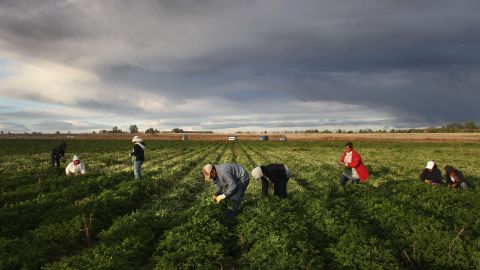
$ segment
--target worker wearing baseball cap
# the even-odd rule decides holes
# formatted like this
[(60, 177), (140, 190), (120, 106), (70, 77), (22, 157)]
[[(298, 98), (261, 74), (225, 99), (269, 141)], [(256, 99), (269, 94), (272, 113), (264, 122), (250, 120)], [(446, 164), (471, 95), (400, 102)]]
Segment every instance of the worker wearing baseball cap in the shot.
[(424, 170), (421, 172), (420, 177), (420, 181), (429, 184), (434, 185), (438, 185), (442, 183), (441, 180), (441, 176), (442, 178), (441, 172), (438, 168), (434, 161), (430, 160), (431, 161), (428, 161), (426, 166)]
[(229, 209), (228, 214), (228, 218), (233, 218), (239, 210), (239, 207), (250, 181), (249, 174), (241, 165), (234, 163), (229, 163), (225, 164), (208, 164), (203, 167), (203, 173), (205, 181), (208, 182), (213, 181), (216, 186), (215, 194), (211, 197), (216, 204), (227, 198), (231, 200), (232, 204), (232, 209)]

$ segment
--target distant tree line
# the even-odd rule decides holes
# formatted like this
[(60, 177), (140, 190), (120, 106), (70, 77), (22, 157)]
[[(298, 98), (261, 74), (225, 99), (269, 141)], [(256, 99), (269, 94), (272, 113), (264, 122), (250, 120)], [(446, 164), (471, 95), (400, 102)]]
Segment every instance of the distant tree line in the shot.
[(475, 122), (472, 121), (468, 121), (464, 123), (451, 123), (444, 126), (438, 127), (434, 127), (432, 126), (424, 128), (395, 129), (385, 130), (373, 130), (368, 128), (366, 129), (361, 129), (357, 131), (350, 130), (346, 130), (338, 129), (334, 131), (331, 131), (327, 129), (321, 131), (317, 129), (309, 129), (302, 131), (295, 131), (292, 133), (388, 133), (386, 132), (395, 133), (467, 133), (480, 132), (480, 126), (477, 126)]
[(431, 126), (426, 128), (420, 129), (393, 129), (389, 131), (392, 133), (469, 133), (480, 132), (480, 126), (477, 126), (475, 122), (471, 121), (468, 121), (464, 123), (451, 123), (441, 127), (435, 127)]
[[(322, 133), (326, 134), (331, 133), (387, 133), (387, 132), (392, 133), (469, 133), (480, 132), (480, 127), (473, 121), (469, 121), (462, 123), (450, 123), (440, 127), (435, 127), (431, 126), (424, 128), (395, 129), (385, 130), (360, 129), (359, 131), (336, 129), (338, 130), (330, 130), (326, 129), (322, 130), (314, 129), (309, 129), (301, 131), (284, 131), (280, 133)], [(180, 128), (175, 128), (170, 131), (160, 131), (151, 127), (144, 131), (145, 134), (172, 133), (213, 133), (213, 131), (185, 131)], [(129, 133), (123, 130), (115, 126), (110, 130), (103, 129), (98, 131), (99, 134), (121, 133)], [(140, 133), (139, 129), (137, 125), (130, 125), (129, 132), (130, 133)], [(30, 134), (34, 135), (43, 134), (40, 132), (23, 132), (23, 134)], [(247, 131), (249, 132), (237, 131), (238, 134), (244, 133), (249, 134), (258, 132)], [(10, 131), (6, 134), (19, 134)], [(0, 131), (0, 134), (5, 134), (5, 131)], [(61, 134), (60, 131), (56, 131), (55, 134)], [(96, 134), (97, 132), (93, 130), (92, 134)], [(263, 131), (260, 133), (267, 133), (267, 131)], [(71, 134), (70, 130), (67, 134)], [(270, 133), (278, 133), (273, 131)]]

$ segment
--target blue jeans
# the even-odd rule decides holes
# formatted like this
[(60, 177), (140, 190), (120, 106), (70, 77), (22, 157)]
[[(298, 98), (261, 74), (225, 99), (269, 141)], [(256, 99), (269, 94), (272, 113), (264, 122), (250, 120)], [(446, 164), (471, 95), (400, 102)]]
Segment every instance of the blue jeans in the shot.
[(134, 169), (135, 180), (136, 179), (141, 179), (141, 166), (143, 163), (143, 161), (135, 161), (137, 160), (133, 161)]
[(345, 186), (350, 179), (352, 182), (352, 184), (358, 184), (359, 180), (359, 179), (354, 177), (351, 175), (346, 174), (342, 174), (339, 179), (339, 182), (341, 186)]
[(241, 201), (243, 198), (249, 183), (249, 180), (247, 180), (247, 182), (242, 184), (242, 185), (239, 184), (237, 188), (237, 190), (230, 198), (230, 199), (232, 203), (232, 209), (229, 209), (227, 213), (228, 218), (232, 219), (235, 216), (239, 209)]

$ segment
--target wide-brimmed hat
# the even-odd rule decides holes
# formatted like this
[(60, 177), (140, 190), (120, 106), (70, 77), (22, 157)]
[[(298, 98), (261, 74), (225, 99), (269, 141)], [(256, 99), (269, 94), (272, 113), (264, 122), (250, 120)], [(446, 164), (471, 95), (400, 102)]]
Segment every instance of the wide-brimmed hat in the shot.
[(132, 139), (133, 144), (134, 143), (143, 142), (143, 139), (138, 136), (134, 136)]
[(73, 156), (73, 161), (80, 161), (79, 157), (76, 155)]

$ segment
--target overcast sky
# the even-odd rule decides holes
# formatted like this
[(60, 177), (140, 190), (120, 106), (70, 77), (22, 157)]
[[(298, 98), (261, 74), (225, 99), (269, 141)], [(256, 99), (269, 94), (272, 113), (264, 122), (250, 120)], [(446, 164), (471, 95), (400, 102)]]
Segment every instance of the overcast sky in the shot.
[(151, 127), (163, 130), (178, 127), (188, 130), (298, 130), (310, 128), (327, 129), (383, 129), (439, 125), (456, 121), (480, 121), (478, 106), (480, 99), (480, 0), (402, 0), (330, 0), (255, 0), (238, 1), (216, 0), (141, 0), (137, 1), (105, 0), (0, 0), (0, 131), (85, 131), (108, 129), (115, 125), (126, 130), (130, 124), (137, 124), (141, 130)]

